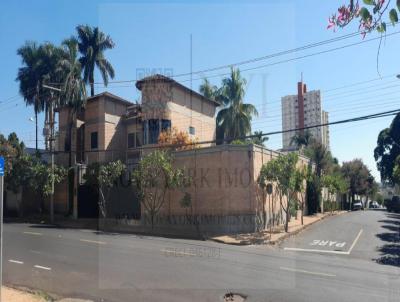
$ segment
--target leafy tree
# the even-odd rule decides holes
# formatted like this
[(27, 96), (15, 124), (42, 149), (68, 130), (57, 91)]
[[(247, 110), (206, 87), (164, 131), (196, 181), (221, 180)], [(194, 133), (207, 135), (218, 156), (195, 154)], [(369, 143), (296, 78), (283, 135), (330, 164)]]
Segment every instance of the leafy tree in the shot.
[(109, 78), (113, 79), (115, 75), (114, 69), (109, 61), (105, 58), (104, 54), (105, 50), (114, 48), (114, 43), (110, 36), (106, 35), (96, 27), (91, 27), (87, 25), (80, 25), (76, 27), (79, 44), (79, 50), (82, 56), (79, 60), (83, 69), (83, 78), (85, 82), (90, 85), (91, 96), (94, 96), (94, 71), (96, 66), (98, 68), (102, 77), (104, 85), (107, 86)]
[(104, 164), (100, 163), (94, 163), (88, 166), (86, 173), (84, 177), (87, 183), (98, 187), (100, 196), (99, 205), (100, 211), (103, 218), (107, 218), (107, 205), (109, 201), (111, 190), (115, 183), (122, 175), (126, 169), (125, 165), (121, 161), (117, 160), (118, 161), (109, 162)]
[(351, 201), (350, 208), (355, 199), (355, 195), (362, 195), (366, 194), (368, 186), (367, 180), (370, 175), (370, 173), (367, 167), (361, 159), (355, 159), (348, 162), (343, 162), (341, 170), (344, 178), (349, 184), (348, 189), (351, 197)]
[(301, 211), (301, 223), (303, 226), (305, 203), (306, 200), (305, 195), (306, 191), (306, 187), (305, 187), (308, 176), (308, 170), (306, 167), (302, 167), (296, 169), (293, 176), (292, 183), (293, 192), (298, 203), (298, 205)]
[(382, 182), (383, 181), (387, 181), (393, 184), (394, 180), (393, 175), (395, 164), (396, 159), (400, 156), (400, 114), (397, 114), (388, 128), (382, 130), (379, 135), (377, 142), (377, 146), (374, 151), (374, 156), (377, 163), (377, 167), (380, 172)]
[(223, 79), (222, 86), (218, 94), (218, 100), (222, 101), (225, 107), (218, 112), (217, 117), (217, 126), (224, 139), (228, 139), (231, 141), (245, 136), (251, 133), (251, 121), (253, 116), (257, 116), (258, 113), (254, 105), (242, 103), (245, 93), (246, 80), (241, 77), (239, 69), (233, 69), (232, 67), (230, 77)]
[(64, 179), (66, 175), (66, 171), (63, 167), (55, 165), (54, 168), (54, 174), (52, 168), (48, 163), (42, 162), (39, 160), (34, 160), (28, 175), (30, 178), (29, 183), (29, 187), (33, 189), (34, 191), (39, 193), (42, 202), (41, 205), (41, 212), (45, 211), (44, 210), (44, 199), (49, 196), (52, 192), (52, 181), (54, 178), (54, 185), (56, 185)]
[(308, 130), (303, 131), (305, 132), (300, 132), (293, 136), (290, 142), (290, 144), (295, 146), (299, 149), (302, 149), (303, 147), (307, 147), (312, 144), (314, 140), (312, 135), (310, 131)]
[[(296, 179), (295, 181), (296, 173), (296, 165), (298, 161), (298, 155), (295, 153), (289, 153), (284, 155), (280, 155), (276, 158), (271, 160), (262, 166), (259, 177), (257, 181), (261, 188), (265, 188), (268, 183), (276, 183), (276, 189), (279, 193), (280, 204), (286, 215), (285, 227), (285, 231), (288, 232), (288, 224), (290, 220), (290, 208), (292, 208), (295, 201), (294, 196), (296, 189)], [(284, 202), (284, 197), (286, 197), (286, 202)]]
[(398, 15), (398, 11), (400, 11), (400, 1), (396, 1), (386, 0), (363, 0), (364, 6), (360, 6), (358, 1), (351, 0), (346, 4), (338, 8), (337, 14), (333, 14), (329, 19), (328, 28), (334, 28), (338, 27), (342, 28), (345, 27), (354, 20), (359, 21), (359, 29), (363, 36), (375, 30), (381, 33), (386, 32), (387, 23), (384, 21), (388, 19), (393, 25), (397, 23), (399, 19)]
[(264, 147), (265, 147), (265, 143), (267, 142), (269, 138), (268, 137), (264, 135), (262, 131), (256, 131), (252, 134), (256, 136), (250, 139), (250, 140), (252, 144), (258, 145)]
[(181, 187), (184, 183), (185, 178), (182, 170), (173, 167), (173, 159), (170, 153), (166, 151), (156, 150), (144, 156), (140, 162), (137, 168), (133, 173), (134, 184), (137, 188), (139, 199), (145, 210), (146, 214), (150, 216), (152, 230), (154, 227), (154, 219), (158, 214), (165, 202), (167, 190)]
[(170, 146), (175, 150), (188, 150), (197, 148), (196, 144), (197, 140), (190, 137), (188, 133), (183, 131), (179, 131), (177, 128), (173, 127), (172, 129), (169, 129), (160, 133), (158, 140), (158, 144), (161, 146)]
[(335, 198), (337, 194), (345, 193), (347, 190), (347, 184), (345, 180), (342, 176), (342, 175), (338, 173), (336, 174), (328, 174), (323, 176), (322, 182), (324, 187), (327, 188), (328, 192), (328, 199), (331, 204), (330, 209), (331, 213), (334, 209), (332, 205), (337, 200)]
[(394, 183), (398, 185), (400, 185), (400, 154), (396, 159), (394, 165), (392, 177)]
[(322, 176), (323, 171), (327, 170), (331, 162), (331, 156), (326, 146), (319, 142), (314, 142), (310, 145), (309, 145), (307, 149), (304, 151), (305, 155), (309, 157), (311, 161), (315, 166), (315, 170), (316, 174), (319, 178)]

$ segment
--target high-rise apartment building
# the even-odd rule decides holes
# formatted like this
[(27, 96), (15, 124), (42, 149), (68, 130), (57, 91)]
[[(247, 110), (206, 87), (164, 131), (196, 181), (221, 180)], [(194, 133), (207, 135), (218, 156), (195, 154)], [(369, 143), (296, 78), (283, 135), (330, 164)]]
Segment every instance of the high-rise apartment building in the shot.
[[(282, 127), (284, 131), (318, 125), (328, 123), (328, 112), (322, 110), (322, 105), (321, 94), (319, 90), (314, 90), (307, 92), (306, 85), (302, 82), (298, 82), (298, 90), (296, 95), (289, 95), (282, 97)], [(314, 139), (320, 142), (329, 149), (329, 126), (322, 126), (309, 129), (310, 132)], [(299, 130), (297, 131), (283, 132), (283, 149), (288, 150), (297, 148), (292, 143), (292, 139), (297, 133), (306, 131), (304, 130)]]

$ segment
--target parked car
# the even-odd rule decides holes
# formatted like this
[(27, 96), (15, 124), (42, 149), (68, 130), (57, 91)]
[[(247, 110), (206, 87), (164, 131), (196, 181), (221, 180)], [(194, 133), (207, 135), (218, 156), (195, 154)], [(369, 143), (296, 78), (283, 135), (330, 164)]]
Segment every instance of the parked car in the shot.
[(369, 208), (373, 209), (377, 209), (381, 207), (380, 206), (376, 201), (373, 201), (369, 203)]
[(355, 201), (354, 202), (352, 206), (352, 210), (354, 211), (359, 210), (363, 210), (363, 205), (361, 201), (357, 200)]
[(393, 212), (400, 213), (400, 196), (393, 196), (391, 200), (386, 202), (386, 205), (388, 212)]

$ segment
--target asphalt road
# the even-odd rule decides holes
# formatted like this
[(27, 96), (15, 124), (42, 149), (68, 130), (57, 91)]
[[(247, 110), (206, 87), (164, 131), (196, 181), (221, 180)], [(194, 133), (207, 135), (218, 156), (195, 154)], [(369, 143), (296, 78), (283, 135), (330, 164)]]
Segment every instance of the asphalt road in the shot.
[(249, 301), (400, 301), (400, 215), (377, 211), (348, 213), (328, 218), (286, 241), (280, 246), (229, 246), (212, 242), (117, 234), (108, 234), (85, 230), (63, 229), (25, 224), (4, 224), (3, 280), (5, 284), (39, 289), (64, 296), (85, 298), (97, 301), (194, 301), (223, 301), (223, 295), (230, 291), (244, 294)]

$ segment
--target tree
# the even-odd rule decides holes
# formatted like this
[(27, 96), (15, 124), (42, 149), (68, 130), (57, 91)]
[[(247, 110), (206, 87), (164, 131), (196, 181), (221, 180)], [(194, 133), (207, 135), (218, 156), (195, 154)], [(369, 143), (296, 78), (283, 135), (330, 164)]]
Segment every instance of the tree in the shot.
[(42, 89), (42, 75), (40, 71), (40, 57), (39, 46), (37, 43), (29, 41), (30, 42), (25, 42), (25, 44), (17, 50), (17, 54), (21, 57), (23, 66), (19, 68), (18, 73), (16, 80), (19, 81), (19, 90), (21, 95), (22, 95), (27, 106), (33, 106), (35, 115), (36, 139), (36, 150), (38, 150), (38, 114), (43, 110)]
[[(288, 232), (288, 224), (290, 220), (290, 209), (295, 201), (294, 196), (295, 190), (296, 165), (298, 161), (298, 155), (295, 153), (289, 153), (284, 155), (280, 155), (276, 158), (271, 160), (265, 164), (261, 167), (260, 174), (257, 181), (261, 188), (265, 188), (268, 183), (276, 183), (276, 189), (279, 193), (280, 204), (286, 215), (285, 227), (285, 231)], [(286, 197), (286, 202), (284, 202), (284, 197)]]
[(395, 184), (400, 185), (400, 154), (396, 159), (394, 165), (392, 177), (394, 185)]
[(301, 223), (303, 226), (305, 203), (305, 198), (306, 188), (305, 186), (308, 175), (308, 172), (306, 167), (300, 167), (302, 168), (297, 168), (294, 173), (292, 181), (292, 187), (295, 195), (295, 199), (297, 200), (299, 207), (301, 211)]
[(312, 144), (314, 140), (312, 135), (310, 131), (308, 130), (303, 131), (305, 132), (300, 132), (293, 136), (290, 142), (290, 144), (295, 146), (299, 149), (302, 149), (303, 147), (307, 147)]
[(268, 137), (264, 135), (262, 131), (256, 131), (252, 134), (256, 137), (251, 138), (250, 140), (252, 144), (258, 145), (264, 147), (265, 147), (265, 143), (267, 142), (269, 138)]
[(259, 115), (254, 105), (243, 103), (243, 100), (245, 92), (246, 80), (241, 77), (239, 69), (232, 68), (230, 77), (223, 79), (222, 86), (218, 94), (218, 100), (222, 101), (225, 107), (218, 112), (217, 117), (217, 132), (219, 130), (222, 135), (223, 133), (223, 138), (228, 140), (230, 142), (236, 139), (239, 139), (251, 133), (251, 125), (252, 117)]
[(330, 205), (330, 209), (331, 213), (332, 213), (334, 209), (333, 204), (335, 203), (337, 194), (344, 193), (347, 191), (347, 184), (341, 174), (337, 173), (333, 174), (330, 174), (324, 175), (322, 181), (323, 185), (328, 191), (328, 198)]
[(190, 137), (187, 132), (180, 131), (176, 128), (174, 127), (171, 129), (169, 129), (160, 133), (158, 140), (158, 144), (162, 147), (163, 146), (169, 147), (169, 146), (175, 150), (188, 150), (197, 148), (196, 141), (195, 139), (190, 138)]
[(304, 153), (309, 157), (311, 161), (315, 166), (316, 175), (320, 178), (322, 175), (323, 171), (327, 169), (329, 166), (331, 162), (331, 156), (326, 146), (319, 142), (314, 141), (311, 145), (310, 144)]
[(208, 79), (205, 78), (199, 88), (199, 92), (205, 97), (209, 99), (214, 100), (217, 98), (218, 94), (218, 90), (217, 86), (211, 84)]
[(156, 150), (142, 157), (137, 168), (133, 173), (134, 184), (138, 192), (139, 199), (144, 208), (146, 214), (150, 216), (152, 231), (154, 228), (154, 219), (158, 214), (165, 202), (167, 190), (177, 188), (183, 185), (185, 178), (182, 170), (173, 167), (173, 158), (167, 151)]
[(391, 123), (390, 127), (383, 129), (379, 134), (377, 142), (377, 146), (374, 151), (374, 156), (377, 163), (377, 167), (380, 172), (381, 180), (386, 181), (392, 184), (394, 183), (393, 175), (395, 164), (396, 159), (400, 156), (400, 114), (397, 114)]
[(355, 195), (364, 195), (367, 191), (368, 186), (367, 182), (370, 175), (370, 173), (367, 167), (361, 159), (355, 159), (348, 162), (343, 162), (341, 170), (344, 178), (348, 183), (348, 188), (351, 198), (350, 210), (355, 199)]
[(86, 173), (84, 177), (87, 183), (96, 186), (99, 190), (100, 199), (99, 202), (99, 208), (103, 218), (107, 218), (107, 206), (109, 201), (111, 190), (115, 183), (123, 174), (126, 169), (125, 165), (119, 160), (110, 162), (104, 164), (100, 163), (94, 163), (88, 166)]
[(53, 170), (51, 166), (47, 163), (39, 161), (38, 159), (33, 161), (33, 164), (30, 170), (29, 174), (30, 178), (29, 183), (29, 187), (33, 189), (33, 191), (38, 192), (41, 198), (41, 204), (40, 208), (42, 213), (44, 212), (44, 199), (49, 196), (52, 192), (52, 181), (54, 178), (54, 185), (56, 185), (64, 179), (66, 175), (66, 171), (63, 167), (55, 165)]
[(328, 21), (328, 29), (331, 28), (335, 29), (337, 27), (344, 28), (354, 20), (359, 21), (359, 29), (363, 36), (375, 30), (381, 33), (386, 32), (387, 23), (383, 20), (388, 16), (390, 21), (393, 25), (398, 22), (398, 11), (400, 11), (400, 1), (396, 1), (396, 6), (394, 5), (394, 1), (388, 0), (363, 0), (364, 6), (360, 6), (358, 1), (350, 0), (349, 3), (338, 8), (338, 12), (330, 17)]
[(96, 66), (98, 68), (102, 77), (104, 85), (107, 86), (109, 78), (113, 79), (115, 75), (114, 69), (109, 61), (105, 58), (104, 54), (105, 50), (114, 48), (114, 43), (110, 36), (106, 35), (96, 27), (91, 27), (87, 25), (80, 25), (76, 27), (78, 39), (79, 50), (82, 56), (79, 60), (83, 68), (83, 78), (85, 82), (90, 85), (91, 96), (94, 96), (94, 71)]

